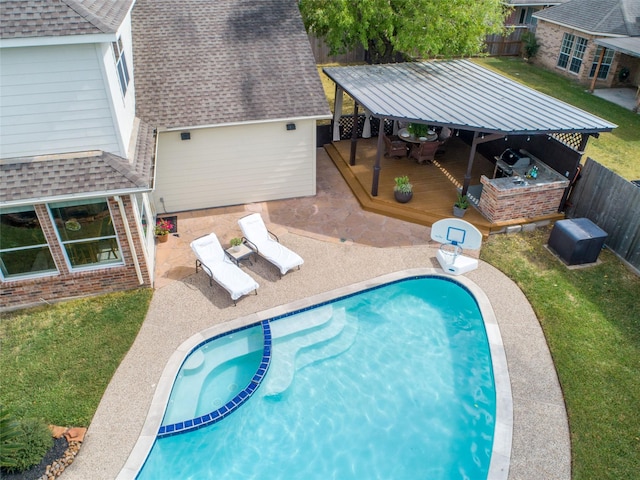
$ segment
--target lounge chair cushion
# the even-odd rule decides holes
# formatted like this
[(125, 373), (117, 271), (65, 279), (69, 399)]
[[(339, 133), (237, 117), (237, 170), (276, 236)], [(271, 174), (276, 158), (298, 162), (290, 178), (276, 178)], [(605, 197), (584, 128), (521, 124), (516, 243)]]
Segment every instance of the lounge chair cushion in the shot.
[(256, 213), (241, 218), (238, 222), (245, 238), (255, 245), (258, 250), (258, 254), (274, 265), (279, 268), (281, 275), (285, 274), (290, 270), (303, 264), (303, 259), (297, 254), (281, 244), (269, 234), (260, 214)]
[(259, 285), (253, 278), (243, 271), (227, 257), (216, 235), (212, 233), (211, 234), (198, 238), (191, 243), (191, 247), (197, 258), (203, 266), (206, 273), (215, 281), (228, 291), (234, 301), (241, 297), (257, 289)]

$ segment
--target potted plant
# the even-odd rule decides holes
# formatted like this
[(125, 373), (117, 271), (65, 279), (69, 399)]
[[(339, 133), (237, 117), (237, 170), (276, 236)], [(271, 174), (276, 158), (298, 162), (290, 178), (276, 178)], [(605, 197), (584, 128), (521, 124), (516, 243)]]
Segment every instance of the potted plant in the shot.
[(154, 232), (159, 242), (165, 243), (168, 239), (168, 236), (174, 226), (171, 222), (165, 219), (158, 219), (155, 227)]
[(464, 216), (469, 205), (468, 197), (459, 193), (456, 201), (454, 204), (453, 212), (454, 216), (461, 218)]
[(237, 237), (235, 237), (230, 240), (230, 245), (231, 243), (232, 250), (236, 252), (240, 250), (240, 246), (242, 245), (242, 239)]
[(412, 197), (412, 185), (409, 181), (409, 177), (405, 175), (405, 176), (396, 177), (395, 179), (394, 196), (397, 201), (401, 203), (406, 203), (410, 201)]
[(426, 137), (428, 131), (428, 127), (426, 124), (414, 123), (410, 123), (407, 127), (407, 131), (415, 138)]

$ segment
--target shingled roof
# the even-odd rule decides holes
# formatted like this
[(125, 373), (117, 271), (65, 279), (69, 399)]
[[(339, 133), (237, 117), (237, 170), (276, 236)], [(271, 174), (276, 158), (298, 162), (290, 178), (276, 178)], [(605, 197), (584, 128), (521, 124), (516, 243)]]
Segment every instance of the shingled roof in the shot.
[(133, 4), (133, 0), (3, 0), (0, 9), (0, 39), (10, 39), (94, 34), (115, 33), (122, 23)]
[(218, 0), (214, 1), (192, 0), (138, 0), (132, 14), (137, 116), (161, 128), (176, 128), (305, 117), (328, 117), (330, 112), (321, 84), (307, 35), (295, 0)]
[(571, 27), (594, 35), (609, 35), (640, 36), (640, 0), (572, 0), (566, 3), (546, 9), (533, 15), (537, 19)]
[(48, 201), (58, 198), (78, 197), (83, 198), (121, 194), (139, 191), (150, 191), (152, 187), (154, 154), (155, 150), (155, 132), (151, 126), (141, 122), (139, 126), (134, 159), (130, 164), (128, 160), (104, 151), (80, 152), (72, 154), (44, 156), (14, 159), (5, 159), (0, 162), (0, 207)]

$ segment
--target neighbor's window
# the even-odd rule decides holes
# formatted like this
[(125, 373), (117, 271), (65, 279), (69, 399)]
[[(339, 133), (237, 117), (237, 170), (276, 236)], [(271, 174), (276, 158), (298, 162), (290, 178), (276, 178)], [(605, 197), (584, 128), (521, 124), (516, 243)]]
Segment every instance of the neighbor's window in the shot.
[(532, 7), (522, 7), (520, 11), (518, 24), (523, 25), (536, 25), (537, 19), (532, 16), (536, 10)]
[(112, 43), (112, 47), (116, 64), (118, 75), (120, 85), (123, 96), (125, 96), (128, 86), (130, 79), (126, 61), (125, 54), (123, 47), (121, 37), (117, 41)]
[(564, 69), (568, 68), (572, 73), (579, 73), (582, 62), (587, 46), (588, 41), (584, 38), (576, 36), (572, 34), (565, 33), (562, 42), (557, 64), (558, 67)]
[(575, 39), (575, 35), (564, 33), (563, 40), (561, 46), (560, 53), (558, 59), (557, 66), (563, 69), (567, 67), (568, 63)]
[(16, 277), (57, 273), (57, 269), (53, 259), (47, 242), (34, 208), (22, 207), (0, 209), (0, 270), (2, 279), (10, 279)]
[(587, 39), (581, 37), (577, 37), (575, 46), (570, 64), (569, 70), (574, 73), (579, 73), (582, 62), (586, 49), (588, 43)]
[(109, 265), (114, 264), (122, 264), (122, 257), (109, 209), (108, 204), (105, 199), (96, 199), (71, 202), (61, 202), (48, 205), (59, 237), (67, 258), (72, 268)]
[[(606, 49), (600, 67), (597, 78), (600, 79), (606, 79), (610, 70), (614, 55), (614, 50), (610, 49)], [(595, 74), (600, 56), (604, 47), (598, 46), (596, 50), (590, 72), (589, 77), (592, 78)]]

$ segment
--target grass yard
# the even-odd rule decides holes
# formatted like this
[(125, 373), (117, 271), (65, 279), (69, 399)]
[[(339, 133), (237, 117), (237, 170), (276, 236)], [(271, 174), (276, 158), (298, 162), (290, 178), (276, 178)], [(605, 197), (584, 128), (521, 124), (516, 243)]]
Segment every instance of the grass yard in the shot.
[(151, 288), (130, 291), (76, 300), (4, 314), (0, 326), (0, 367), (2, 371), (3, 384), (0, 393), (0, 402), (7, 407), (19, 418), (37, 418), (49, 424), (80, 427), (89, 425), (105, 390), (119, 364), (131, 346), (145, 317), (152, 294)]
[(637, 478), (640, 471), (640, 312), (640, 278), (627, 269), (608, 249), (601, 252), (599, 266), (568, 270), (543, 247), (549, 236), (549, 228), (529, 233), (493, 236), (482, 247), (481, 258), (498, 268), (517, 283), (530, 301), (543, 328), (559, 377), (568, 410), (572, 451), (572, 476), (574, 480), (609, 479), (613, 480)]

